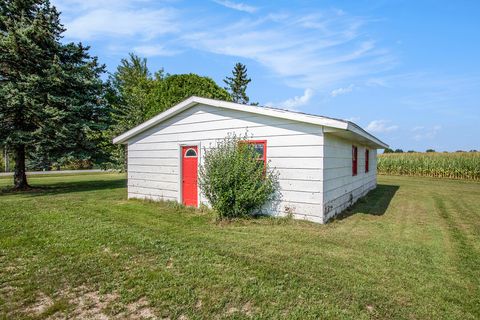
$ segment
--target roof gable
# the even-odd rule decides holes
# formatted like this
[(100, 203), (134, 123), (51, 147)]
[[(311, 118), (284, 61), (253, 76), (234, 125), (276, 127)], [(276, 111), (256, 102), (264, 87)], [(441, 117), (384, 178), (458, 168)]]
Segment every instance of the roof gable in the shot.
[(113, 139), (113, 144), (126, 143), (129, 139), (186, 110), (198, 104), (202, 104), (215, 107), (258, 114), (273, 117), (313, 124), (337, 130), (343, 130), (352, 132), (373, 143), (376, 147), (381, 148), (389, 147), (387, 145), (352, 122), (337, 119), (278, 109), (267, 107), (262, 107), (247, 105), (224, 101), (193, 96), (176, 105)]

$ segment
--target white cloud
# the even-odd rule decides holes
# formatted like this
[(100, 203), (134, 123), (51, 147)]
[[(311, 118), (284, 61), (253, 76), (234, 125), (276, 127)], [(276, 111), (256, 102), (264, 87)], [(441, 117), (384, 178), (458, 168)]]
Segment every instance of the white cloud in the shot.
[(133, 48), (133, 51), (138, 54), (145, 57), (164, 56), (172, 56), (180, 52), (176, 50), (167, 49), (165, 46), (159, 45), (141, 45)]
[(85, 13), (65, 22), (67, 27), (66, 36), (73, 39), (86, 40), (108, 36), (113, 37), (139, 37), (144, 40), (148, 40), (160, 35), (177, 31), (176, 14), (176, 10), (164, 8), (166, 9), (151, 10), (147, 9), (131, 10), (122, 10), (113, 6), (112, 9), (98, 9), (90, 10)]
[(415, 126), (417, 127), (413, 127), (411, 131), (414, 132), (422, 130), (426, 127), (422, 126)]
[(384, 133), (394, 131), (396, 130), (400, 127), (396, 125), (389, 125), (390, 121), (384, 120), (373, 120), (367, 125), (366, 130), (371, 132), (378, 133)]
[(362, 19), (349, 16), (343, 12), (329, 11), (328, 12), (304, 15), (286, 14), (272, 14), (257, 18), (247, 18), (218, 26), (201, 24), (194, 29), (203, 31), (185, 33), (184, 40), (191, 47), (208, 52), (253, 60), (267, 68), (274, 74), (284, 80), (287, 85), (295, 88), (332, 89), (332, 87), (365, 76), (371, 76), (391, 68), (393, 64), (393, 59), (387, 51), (378, 47), (375, 41), (367, 36), (360, 29), (365, 24)]
[(251, 6), (243, 3), (230, 1), (228, 0), (214, 0), (216, 3), (228, 8), (249, 13), (255, 13), (258, 9), (257, 7)]
[(266, 104), (267, 106), (278, 107), (291, 110), (296, 110), (301, 106), (305, 105), (310, 101), (314, 94), (313, 90), (309, 88), (306, 88), (302, 96), (296, 96), (292, 98), (276, 103), (272, 103), (270, 102)]
[(412, 131), (417, 133), (412, 137), (417, 141), (426, 140), (429, 140), (434, 139), (442, 127), (439, 125), (435, 125), (435, 126), (428, 128), (420, 126), (416, 127), (415, 126), (412, 130)]
[[(352, 16), (343, 11), (334, 9), (304, 14), (292, 12), (274, 12), (232, 20), (217, 14), (191, 17), (191, 11), (184, 9), (175, 1), (159, 2), (152, 0), (53, 0), (63, 13), (61, 17), (67, 29), (66, 36), (68, 40), (80, 40), (84, 41), (99, 40), (107, 47), (127, 47), (126, 51), (116, 53), (124, 55), (132, 48), (147, 55), (162, 55), (192, 49), (218, 54), (249, 59), (263, 66), (274, 76), (281, 79), (288, 86), (301, 89), (309, 88), (331, 92), (333, 96), (348, 92), (350, 88), (338, 88), (345, 83), (354, 82), (363, 77), (373, 78), (394, 66), (394, 59), (388, 51), (380, 47), (374, 39), (364, 29), (368, 22), (363, 18)], [(213, 0), (221, 5), (237, 10), (248, 12), (257, 12), (258, 8), (244, 3), (227, 0)]]
[(354, 85), (352, 84), (347, 87), (343, 87), (332, 90), (330, 94), (332, 97), (336, 97), (340, 95), (346, 94), (353, 91)]

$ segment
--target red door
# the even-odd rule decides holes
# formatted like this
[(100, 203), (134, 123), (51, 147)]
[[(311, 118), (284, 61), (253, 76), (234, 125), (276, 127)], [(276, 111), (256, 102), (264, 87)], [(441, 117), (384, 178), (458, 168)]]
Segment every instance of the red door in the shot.
[(183, 146), (182, 149), (182, 204), (189, 206), (198, 206), (198, 195), (197, 186), (198, 174), (197, 170), (198, 166), (198, 150), (197, 146)]

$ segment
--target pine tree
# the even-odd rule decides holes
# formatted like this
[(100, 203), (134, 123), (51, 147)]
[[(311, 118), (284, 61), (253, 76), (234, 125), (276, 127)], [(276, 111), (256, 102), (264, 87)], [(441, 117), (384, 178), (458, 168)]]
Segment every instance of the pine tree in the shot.
[(247, 70), (246, 66), (241, 63), (236, 63), (236, 64), (232, 72), (232, 77), (227, 77), (223, 80), (227, 86), (225, 88), (230, 94), (234, 102), (244, 104), (249, 104), (249, 98), (246, 93), (247, 86), (251, 81), (247, 74)]
[(15, 160), (14, 189), (25, 189), (29, 188), (25, 171), (25, 161), (29, 151), (35, 150), (48, 157), (91, 154), (96, 148), (96, 143), (105, 127), (107, 113), (102, 99), (103, 85), (100, 76), (104, 71), (104, 66), (99, 64), (96, 57), (91, 57), (88, 52), (89, 48), (79, 44), (69, 43), (64, 45), (60, 42), (62, 33), (66, 30), (60, 22), (60, 15), (48, 0), (1, 0), (0, 5), (0, 138), (13, 152)]

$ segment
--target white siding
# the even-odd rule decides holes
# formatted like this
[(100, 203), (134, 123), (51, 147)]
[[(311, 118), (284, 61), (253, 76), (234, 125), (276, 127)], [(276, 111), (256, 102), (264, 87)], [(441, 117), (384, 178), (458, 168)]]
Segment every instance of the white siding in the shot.
[[(253, 139), (267, 140), (267, 161), (280, 172), (280, 199), (263, 208), (265, 213), (282, 216), (290, 214), (297, 218), (323, 222), (323, 134), (320, 126), (244, 112), (224, 109), (202, 105), (198, 105), (187, 110), (131, 139), (128, 145), (128, 196), (132, 198), (181, 201), (180, 186), (180, 145), (199, 145), (201, 164), (203, 152), (215, 146), (217, 141), (234, 132), (238, 135), (248, 134)], [(207, 202), (200, 196), (200, 202)]]
[[(329, 134), (325, 134), (324, 139), (325, 144), (324, 149), (325, 156), (324, 159), (324, 222), (338, 214), (344, 210), (369, 191), (376, 187), (376, 149), (370, 149), (369, 172), (365, 173), (365, 153), (366, 147), (347, 140), (342, 139)], [(352, 145), (358, 146), (358, 170), (356, 176), (352, 176)]]

